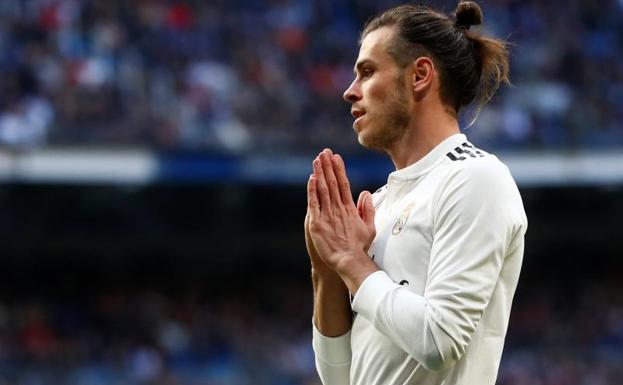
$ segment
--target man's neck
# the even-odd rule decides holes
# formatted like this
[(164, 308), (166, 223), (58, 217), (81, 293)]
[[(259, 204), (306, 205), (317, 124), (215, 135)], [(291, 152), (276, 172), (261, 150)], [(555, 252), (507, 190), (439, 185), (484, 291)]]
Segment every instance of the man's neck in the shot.
[(461, 132), (456, 118), (444, 110), (434, 111), (429, 110), (428, 113), (421, 113), (415, 112), (414, 116), (419, 118), (411, 122), (411, 127), (406, 131), (404, 135), (388, 152), (389, 155), (397, 170), (404, 168), (418, 161), (428, 154), (431, 150), (447, 138)]

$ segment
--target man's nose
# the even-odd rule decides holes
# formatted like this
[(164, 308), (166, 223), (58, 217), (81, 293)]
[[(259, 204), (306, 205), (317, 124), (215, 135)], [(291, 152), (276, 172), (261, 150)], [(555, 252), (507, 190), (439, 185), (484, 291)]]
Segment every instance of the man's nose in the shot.
[(345, 91), (343, 94), (343, 99), (347, 102), (351, 103), (351, 104), (361, 99), (361, 95), (360, 91), (359, 86), (356, 80), (355, 79)]

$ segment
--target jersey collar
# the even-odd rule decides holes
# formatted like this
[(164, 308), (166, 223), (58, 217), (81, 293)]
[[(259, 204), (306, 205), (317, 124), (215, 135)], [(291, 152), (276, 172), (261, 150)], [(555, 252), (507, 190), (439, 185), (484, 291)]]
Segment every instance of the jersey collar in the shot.
[(446, 154), (456, 147), (467, 141), (466, 136), (463, 134), (458, 133), (448, 137), (434, 148), (420, 160), (400, 170), (395, 171), (389, 174), (388, 182), (414, 179), (429, 172), (433, 167), (443, 160)]

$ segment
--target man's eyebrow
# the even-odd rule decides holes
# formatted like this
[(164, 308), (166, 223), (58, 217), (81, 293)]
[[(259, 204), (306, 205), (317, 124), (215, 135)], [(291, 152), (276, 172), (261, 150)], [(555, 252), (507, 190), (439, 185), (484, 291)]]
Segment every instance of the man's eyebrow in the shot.
[(355, 74), (356, 75), (358, 71), (361, 71), (361, 68), (367, 64), (372, 63), (373, 63), (372, 60), (368, 59), (364, 59), (356, 63), (356, 65), (353, 69), (353, 71)]

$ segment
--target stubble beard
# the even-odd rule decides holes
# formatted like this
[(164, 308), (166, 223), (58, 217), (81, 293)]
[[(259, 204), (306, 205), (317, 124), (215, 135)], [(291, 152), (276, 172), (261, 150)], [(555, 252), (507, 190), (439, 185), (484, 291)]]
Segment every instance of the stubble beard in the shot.
[(361, 145), (369, 149), (376, 150), (382, 152), (389, 153), (394, 146), (402, 139), (409, 125), (411, 118), (408, 107), (407, 95), (402, 81), (402, 77), (400, 74), (396, 79), (394, 88), (387, 96), (388, 102), (383, 106), (379, 110), (375, 115), (379, 121), (376, 126), (370, 127), (366, 136), (359, 135), (359, 141)]

